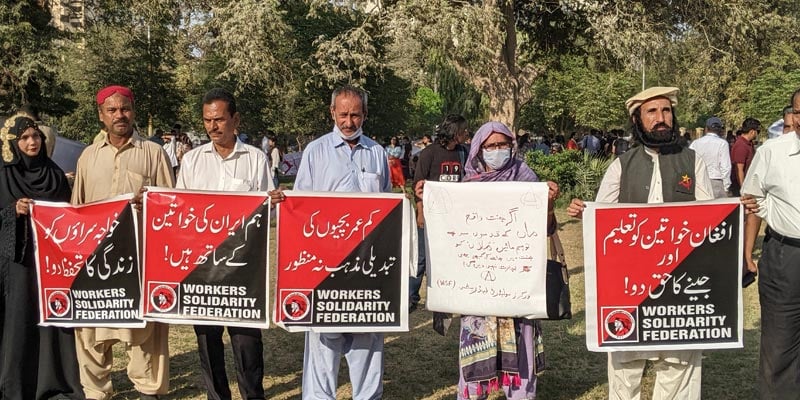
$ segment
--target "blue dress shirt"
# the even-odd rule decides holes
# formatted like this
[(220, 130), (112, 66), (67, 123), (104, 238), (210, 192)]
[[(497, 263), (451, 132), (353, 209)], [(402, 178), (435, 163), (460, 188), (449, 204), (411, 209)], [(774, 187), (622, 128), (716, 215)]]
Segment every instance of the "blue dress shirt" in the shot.
[(357, 145), (351, 148), (338, 134), (331, 132), (308, 144), (304, 150), (294, 185), (294, 190), (311, 191), (356, 192), (391, 192), (391, 183), (386, 153), (383, 147), (368, 137), (362, 134)]

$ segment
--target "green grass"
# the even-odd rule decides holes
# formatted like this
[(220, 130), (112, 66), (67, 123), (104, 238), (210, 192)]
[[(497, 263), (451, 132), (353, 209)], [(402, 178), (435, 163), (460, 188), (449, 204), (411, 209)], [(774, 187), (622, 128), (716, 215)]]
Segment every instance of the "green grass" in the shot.
[[(567, 253), (574, 318), (566, 321), (544, 321), (544, 342), (548, 368), (540, 376), (537, 397), (544, 400), (607, 399), (606, 354), (587, 352), (585, 344), (583, 251), (580, 221), (570, 219), (559, 209), (558, 214), (561, 224), (561, 238)], [(431, 328), (431, 313), (423, 309), (410, 315), (411, 332), (386, 335), (385, 354), (384, 399), (453, 399), (456, 393), (457, 369), (457, 325), (453, 326), (446, 337), (439, 336)], [(751, 399), (756, 397), (755, 385), (758, 365), (759, 317), (757, 284), (744, 290), (745, 348), (737, 350), (706, 351), (703, 362), (702, 397), (708, 400)], [(304, 335), (297, 333), (291, 334), (279, 328), (264, 330), (265, 388), (268, 399), (300, 399)], [(171, 374), (169, 399), (205, 399), (205, 392), (199, 376), (199, 367), (194, 334), (191, 327), (173, 325), (170, 332)], [(118, 344), (115, 348), (115, 362), (112, 377), (117, 393), (115, 399), (137, 399), (125, 373), (126, 356)], [(343, 360), (340, 372), (338, 398), (350, 398), (350, 388), (346, 364)], [(228, 344), (228, 373), (234, 398), (239, 399), (230, 349)], [(644, 381), (643, 399), (650, 399), (654, 375), (647, 369)], [(502, 399), (503, 395), (493, 394), (489, 399)]]

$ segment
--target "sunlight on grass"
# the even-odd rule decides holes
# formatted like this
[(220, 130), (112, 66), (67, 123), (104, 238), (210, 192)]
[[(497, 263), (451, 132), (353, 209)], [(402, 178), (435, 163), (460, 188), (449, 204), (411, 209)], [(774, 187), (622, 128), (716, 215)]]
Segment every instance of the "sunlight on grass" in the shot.
[[(562, 210), (558, 210), (562, 241), (567, 255), (574, 318), (566, 321), (544, 321), (544, 340), (548, 369), (540, 375), (537, 398), (548, 400), (598, 400), (607, 398), (606, 354), (587, 352), (585, 344), (584, 286), (582, 224), (578, 221), (569, 219)], [(420, 309), (410, 315), (410, 332), (386, 334), (385, 346), (384, 399), (423, 399), (428, 400), (451, 399), (455, 397), (457, 378), (458, 320), (454, 322), (446, 337), (433, 332), (431, 313), (424, 309), (424, 301)], [(745, 349), (705, 352), (703, 367), (703, 398), (713, 400), (756, 398), (755, 386), (758, 361), (759, 329), (760, 322), (757, 284), (744, 290)], [(265, 368), (264, 384), (268, 399), (300, 399), (304, 336), (274, 327), (263, 332)], [(195, 336), (191, 326), (174, 325), (170, 330), (171, 374), (169, 399), (205, 399), (206, 395), (200, 378)], [(125, 373), (127, 358), (121, 345), (116, 345), (113, 379), (117, 393), (113, 399), (139, 399)], [(342, 360), (337, 398), (350, 398), (351, 392), (346, 361)], [(228, 375), (234, 399), (240, 399), (229, 343), (227, 347)], [(650, 399), (654, 375), (650, 369), (645, 371), (643, 399)], [(502, 394), (494, 393), (489, 399), (503, 399)], [(275, 241), (274, 230), (271, 235), (272, 249)], [(274, 283), (274, 270), (271, 275)]]

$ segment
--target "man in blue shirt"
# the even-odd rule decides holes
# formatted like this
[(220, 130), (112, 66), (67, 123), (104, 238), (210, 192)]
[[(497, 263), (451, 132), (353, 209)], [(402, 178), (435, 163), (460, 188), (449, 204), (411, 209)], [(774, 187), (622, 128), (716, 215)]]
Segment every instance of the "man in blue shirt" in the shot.
[(599, 137), (599, 131), (592, 129), (581, 141), (581, 148), (587, 153), (591, 155), (599, 155), (601, 151), (601, 143)]
[[(348, 85), (335, 90), (332, 95), (330, 108), (331, 116), (335, 123), (333, 131), (311, 142), (304, 150), (294, 186), (294, 190), (325, 192), (390, 192), (391, 186), (387, 156), (384, 148), (362, 133), (361, 127), (367, 115), (367, 94), (362, 90)], [(383, 350), (384, 335), (380, 333), (317, 333), (312, 331), (306, 333), (303, 371), (302, 396), (304, 400), (336, 399), (338, 369), (342, 354), (347, 359), (352, 386), (352, 398), (357, 400), (378, 399), (382, 398)]]

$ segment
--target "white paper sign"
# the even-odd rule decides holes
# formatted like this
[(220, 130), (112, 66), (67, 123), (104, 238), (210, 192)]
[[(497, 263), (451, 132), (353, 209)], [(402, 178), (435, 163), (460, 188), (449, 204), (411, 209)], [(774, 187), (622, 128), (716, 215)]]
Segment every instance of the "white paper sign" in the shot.
[(428, 277), (427, 308), (433, 311), (456, 313), (466, 315), (485, 315), (511, 317), (543, 318), (547, 317), (545, 284), (546, 278), (547, 202), (548, 189), (546, 183), (518, 182), (487, 182), (453, 183), (427, 181), (424, 187), (424, 208)]

